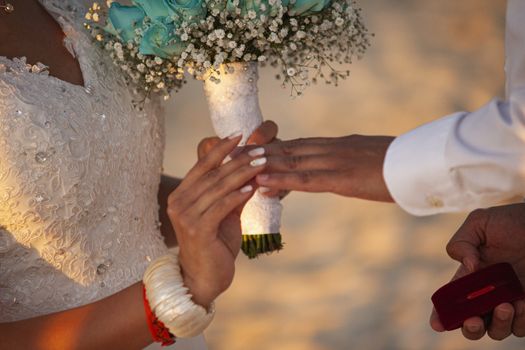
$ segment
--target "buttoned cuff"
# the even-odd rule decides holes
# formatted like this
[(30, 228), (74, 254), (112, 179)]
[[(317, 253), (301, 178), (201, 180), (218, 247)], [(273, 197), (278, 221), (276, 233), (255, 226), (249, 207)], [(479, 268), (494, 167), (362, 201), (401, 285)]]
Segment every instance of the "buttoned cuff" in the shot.
[(386, 184), (393, 198), (403, 209), (411, 214), (420, 216), (452, 211), (460, 209), (450, 203), (457, 204), (457, 200), (450, 200), (456, 197), (460, 189), (449, 170), (445, 156), (445, 152), (447, 141), (459, 118), (466, 113), (461, 112), (453, 114), (417, 128), (396, 138), (389, 147), (385, 158), (383, 171)]

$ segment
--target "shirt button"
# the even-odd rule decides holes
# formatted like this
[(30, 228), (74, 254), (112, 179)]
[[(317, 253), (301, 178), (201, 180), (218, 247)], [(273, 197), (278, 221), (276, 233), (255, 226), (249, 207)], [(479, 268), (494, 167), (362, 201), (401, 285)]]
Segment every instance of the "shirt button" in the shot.
[(444, 205), (444, 203), (442, 199), (438, 197), (430, 195), (426, 199), (428, 204), (435, 208), (442, 208)]

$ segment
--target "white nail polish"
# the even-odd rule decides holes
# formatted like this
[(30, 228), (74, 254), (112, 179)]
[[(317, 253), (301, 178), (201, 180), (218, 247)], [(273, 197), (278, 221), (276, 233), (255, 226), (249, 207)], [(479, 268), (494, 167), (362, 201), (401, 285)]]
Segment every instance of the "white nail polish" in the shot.
[(267, 158), (264, 157), (262, 158), (255, 159), (250, 162), (250, 165), (253, 167), (255, 167), (263, 165), (267, 162)]
[(262, 147), (258, 147), (260, 148), (256, 148), (252, 150), (251, 150), (248, 152), (249, 156), (254, 157), (260, 156), (264, 154), (265, 153), (265, 149)]
[(261, 185), (258, 189), (260, 193), (266, 193), (270, 191), (270, 188), (262, 186)]
[(237, 131), (228, 136), (228, 139), (233, 139), (238, 137), (242, 135), (242, 131)]
[(241, 193), (247, 193), (252, 191), (253, 189), (254, 188), (250, 185), (249, 185), (242, 187), (240, 190)]

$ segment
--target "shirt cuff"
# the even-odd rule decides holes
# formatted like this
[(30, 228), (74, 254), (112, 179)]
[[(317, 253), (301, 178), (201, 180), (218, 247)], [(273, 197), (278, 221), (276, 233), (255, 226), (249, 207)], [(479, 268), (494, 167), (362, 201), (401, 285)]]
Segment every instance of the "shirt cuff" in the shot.
[(457, 122), (465, 113), (459, 112), (424, 125), (396, 138), (389, 147), (386, 154), (383, 171), (385, 182), (392, 197), (404, 210), (411, 214), (419, 216), (429, 215), (457, 210), (454, 206), (447, 203), (447, 199), (461, 191), (451, 174), (445, 156), (447, 141)]

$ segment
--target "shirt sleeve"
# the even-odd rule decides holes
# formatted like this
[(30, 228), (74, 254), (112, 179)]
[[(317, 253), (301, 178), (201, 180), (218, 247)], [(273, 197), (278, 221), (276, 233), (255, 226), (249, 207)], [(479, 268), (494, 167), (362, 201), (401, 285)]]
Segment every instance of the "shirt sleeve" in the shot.
[(391, 195), (402, 208), (415, 215), (427, 215), (436, 213), (467, 210), (496, 204), (512, 197), (525, 195), (525, 0), (507, 0), (505, 60), (506, 81), (506, 101), (495, 99), (480, 109), (472, 113), (458, 112), (413, 130), (395, 139), (388, 149), (384, 165), (384, 177)]
[(384, 175), (387, 186), (394, 200), (404, 209), (413, 215), (429, 215), (443, 212), (462, 211), (492, 205), (519, 195), (525, 195), (525, 88), (513, 90), (507, 101), (494, 100), (473, 113), (459, 112), (422, 126), (396, 138), (388, 149), (384, 165)]

